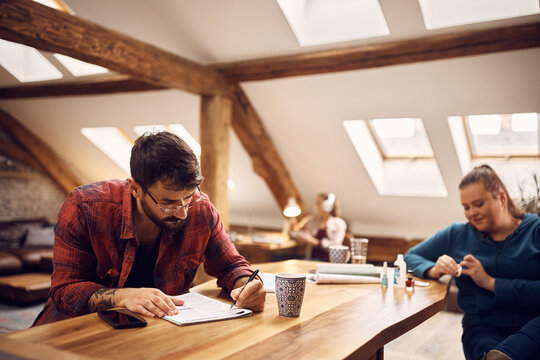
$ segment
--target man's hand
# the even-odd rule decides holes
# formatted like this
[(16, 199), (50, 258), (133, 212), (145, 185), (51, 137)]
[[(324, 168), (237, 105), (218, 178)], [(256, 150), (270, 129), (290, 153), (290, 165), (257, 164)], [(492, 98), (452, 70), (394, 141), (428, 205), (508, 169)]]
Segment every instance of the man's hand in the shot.
[(459, 266), (455, 260), (451, 257), (445, 254), (445, 255), (440, 256), (437, 260), (435, 265), (427, 271), (427, 276), (434, 279), (437, 279), (446, 274), (454, 276), (458, 276)]
[(463, 268), (462, 273), (471, 277), (476, 284), (481, 287), (490, 291), (494, 292), (495, 288), (495, 279), (488, 274), (479, 260), (477, 260), (473, 255), (469, 254), (464, 257), (462, 262), (460, 263)]
[(124, 307), (134, 312), (145, 316), (154, 317), (162, 317), (165, 315), (174, 315), (178, 312), (176, 308), (177, 305), (183, 305), (184, 301), (168, 295), (157, 289), (153, 288), (135, 288), (105, 289), (105, 288), (96, 291), (88, 301), (88, 310), (91, 312), (108, 309), (114, 307)]
[(241, 291), (242, 288), (247, 281), (249, 277), (242, 277), (235, 282), (234, 289), (230, 294), (233, 300), (236, 300), (236, 306), (243, 308), (250, 309), (256, 312), (264, 311), (264, 307), (266, 295), (266, 291), (260, 281), (256, 279), (247, 284), (247, 286)]

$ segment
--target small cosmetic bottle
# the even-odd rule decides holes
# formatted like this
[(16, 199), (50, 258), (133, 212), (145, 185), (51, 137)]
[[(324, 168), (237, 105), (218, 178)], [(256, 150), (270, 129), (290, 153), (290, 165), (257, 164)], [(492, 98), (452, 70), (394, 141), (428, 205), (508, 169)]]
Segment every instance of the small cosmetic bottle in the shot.
[(406, 274), (407, 276), (406, 264), (403, 257), (403, 254), (398, 254), (397, 259), (394, 264), (394, 287), (397, 288), (405, 288), (406, 286)]
[(383, 264), (383, 271), (381, 281), (381, 287), (386, 288), (388, 287), (387, 269), (387, 263), (386, 260)]

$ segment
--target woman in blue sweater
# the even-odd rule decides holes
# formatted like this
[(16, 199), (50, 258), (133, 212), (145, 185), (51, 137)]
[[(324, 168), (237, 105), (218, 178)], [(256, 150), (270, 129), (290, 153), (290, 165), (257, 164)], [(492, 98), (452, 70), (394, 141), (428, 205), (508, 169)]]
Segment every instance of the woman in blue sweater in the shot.
[(518, 360), (533, 358), (540, 350), (540, 217), (532, 214), (522, 214), (512, 201), (505, 186), (495, 172), (487, 164), (475, 168), (464, 177), (459, 186), (460, 198), (468, 224), (454, 223), (411, 249), (405, 256), (406, 265), (418, 276), (437, 279), (446, 274), (455, 276), (458, 289), (458, 304), (465, 314), (462, 321), (463, 329), (462, 341), (466, 360), (480, 359), (490, 351), (488, 359), (497, 358)]

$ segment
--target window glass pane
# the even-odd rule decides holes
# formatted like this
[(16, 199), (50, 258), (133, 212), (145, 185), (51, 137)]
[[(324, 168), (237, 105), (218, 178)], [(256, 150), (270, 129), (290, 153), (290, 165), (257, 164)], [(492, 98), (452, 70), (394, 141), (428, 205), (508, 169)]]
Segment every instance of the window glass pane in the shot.
[(468, 24), (535, 14), (539, 14), (539, 4), (538, 0), (418, 0), (426, 28), (431, 29), (447, 27)]
[(467, 125), (470, 137), (473, 156), (479, 157), (486, 156), (506, 157), (511, 156), (533, 156), (539, 154), (538, 131), (538, 115), (535, 113), (526, 113), (522, 114), (488, 115), (476, 115), (466, 117)]
[[(438, 165), (434, 158), (411, 160), (407, 158), (396, 159), (396, 158), (383, 159), (374, 137), (368, 121), (360, 120), (344, 120), (343, 125), (374, 186), (379, 194), (385, 196), (443, 197), (447, 196), (447, 192), (439, 170)], [(411, 121), (412, 127), (405, 125), (401, 130), (411, 133), (415, 132), (414, 121)], [(390, 126), (387, 130), (389, 132), (397, 130)], [(392, 122), (383, 122), (383, 127)]]
[(149, 125), (135, 126), (134, 129), (135, 133), (139, 136), (142, 136), (144, 133), (149, 132), (169, 131), (176, 134), (188, 144), (197, 157), (201, 157), (201, 146), (194, 138), (185, 128), (182, 124), (171, 124), (167, 126), (161, 125)]
[(291, 0), (276, 0), (297, 39), (300, 46), (309, 46), (346, 41), (388, 35), (389, 31), (380, 4), (378, 0)]
[(59, 10), (63, 11), (62, 7), (59, 6), (58, 2), (57, 2), (53, 0), (34, 0), (34, 1), (50, 7)]
[(369, 122), (383, 154), (386, 158), (397, 157), (433, 157), (433, 153), (428, 139), (421, 119), (417, 118), (393, 118), (391, 119), (374, 119)]
[(184, 140), (193, 151), (197, 157), (201, 157), (201, 146), (197, 140), (187, 131), (183, 125), (179, 124), (171, 124), (168, 126), (170, 130)]
[(54, 54), (58, 61), (65, 67), (75, 76), (83, 76), (99, 74), (107, 73), (108, 69), (105, 68), (98, 65), (88, 63), (64, 55), (58, 54)]
[(33, 48), (20, 44), (7, 41), (0, 39), (0, 64), (15, 77), (21, 82), (26, 82), (50, 80), (63, 78), (63, 74), (46, 59), (40, 52)]
[(86, 137), (128, 174), (130, 174), (130, 163), (131, 149), (133, 145), (130, 139), (120, 130), (114, 127), (105, 127), (101, 128), (82, 128), (81, 133)]
[(146, 133), (154, 133), (163, 131), (167, 131), (167, 128), (163, 125), (141, 125), (139, 126), (135, 126), (133, 129), (136, 134), (140, 137)]

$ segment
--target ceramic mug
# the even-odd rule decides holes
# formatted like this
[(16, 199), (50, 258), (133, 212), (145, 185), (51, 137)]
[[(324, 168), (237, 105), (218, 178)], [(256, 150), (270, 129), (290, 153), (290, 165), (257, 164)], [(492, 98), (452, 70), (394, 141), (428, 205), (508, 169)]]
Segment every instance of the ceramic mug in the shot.
[(301, 274), (287, 273), (280, 273), (275, 275), (275, 290), (278, 308), (280, 316), (289, 317), (299, 317), (303, 301), (306, 284), (306, 276)]
[(347, 246), (339, 245), (334, 245), (329, 247), (329, 252), (330, 262), (333, 263), (346, 263), (350, 260), (351, 254), (348, 247)]

